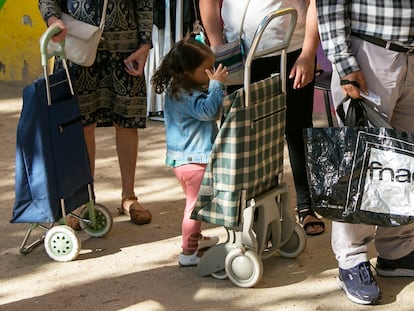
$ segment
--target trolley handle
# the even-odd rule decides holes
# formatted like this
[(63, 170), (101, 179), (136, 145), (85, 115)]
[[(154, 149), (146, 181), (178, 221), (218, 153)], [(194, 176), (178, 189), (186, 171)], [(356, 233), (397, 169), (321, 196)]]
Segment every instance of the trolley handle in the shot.
[(58, 56), (64, 59), (66, 59), (65, 47), (65, 43), (64, 40), (56, 43), (56, 49), (55, 49), (51, 51), (48, 50), (48, 45), (51, 39), (56, 35), (61, 32), (61, 28), (57, 25), (53, 27), (49, 27), (43, 34), (40, 39), (40, 46), (41, 62), (42, 66), (47, 66), (48, 62), (49, 59), (53, 57)]
[[(261, 22), (257, 28), (248, 54), (246, 58), (244, 79), (245, 101), (245, 106), (248, 106), (250, 99), (251, 66), (253, 60), (265, 55), (271, 54), (276, 52), (281, 51), (280, 68), (280, 72), (282, 84), (282, 92), (286, 92), (286, 72), (287, 50), (288, 47), (297, 22), (297, 11), (292, 8), (287, 8), (274, 11), (268, 14)], [(291, 16), (289, 24), (282, 42), (277, 46), (263, 51), (257, 52), (256, 51), (261, 38), (268, 24), (275, 18), (290, 14)]]
[(53, 49), (48, 49), (49, 43), (52, 38), (57, 34), (61, 32), (60, 26), (56, 25), (52, 27), (48, 27), (46, 31), (43, 34), (40, 39), (40, 45), (41, 63), (43, 67), (45, 81), (46, 83), (46, 90), (48, 103), (49, 107), (52, 103), (50, 87), (49, 76), (47, 68), (48, 60), (53, 57), (60, 57), (62, 61), (64, 69), (65, 70), (71, 94), (74, 95), (74, 90), (69, 71), (66, 58), (65, 45), (65, 41), (63, 40), (59, 42), (53, 44)]

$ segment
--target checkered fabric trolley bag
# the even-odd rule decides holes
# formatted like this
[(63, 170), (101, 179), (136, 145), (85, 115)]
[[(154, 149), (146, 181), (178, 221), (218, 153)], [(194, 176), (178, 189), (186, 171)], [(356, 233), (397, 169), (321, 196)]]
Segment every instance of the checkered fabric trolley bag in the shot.
[[(202, 256), (196, 272), (202, 276), (211, 275), (219, 279), (228, 278), (239, 287), (252, 287), (260, 281), (263, 271), (262, 259), (274, 254), (276, 250), (288, 257), (296, 257), (305, 249), (306, 237), (301, 226), (297, 224), (293, 215), (289, 210), (288, 189), (282, 179), (283, 167), (285, 119), (286, 108), (285, 77), (286, 48), (290, 40), (291, 33), (296, 23), (296, 11), (291, 9), (273, 12), (266, 17), (259, 26), (246, 62), (244, 87), (225, 97), (224, 104), (223, 121), (215, 141), (199, 194), (198, 200), (192, 218), (224, 226), (228, 233), (228, 240), (211, 248)], [(272, 19), (289, 13), (291, 24), (287, 32), (285, 42), (270, 52), (282, 50), (281, 65), (281, 72), (258, 82), (250, 83), (250, 68), (252, 60), (259, 55), (255, 52), (262, 33)]]

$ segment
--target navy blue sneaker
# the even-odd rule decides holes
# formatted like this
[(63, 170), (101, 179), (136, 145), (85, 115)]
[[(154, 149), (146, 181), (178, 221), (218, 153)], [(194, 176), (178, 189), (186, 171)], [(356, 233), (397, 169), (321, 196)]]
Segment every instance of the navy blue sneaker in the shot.
[(372, 304), (378, 304), (381, 299), (381, 293), (379, 288), (373, 277), (370, 267), (370, 262), (363, 262), (352, 268), (348, 269), (343, 269), (339, 268), (339, 273), (338, 284), (346, 293), (348, 298), (355, 303), (367, 305)]
[(376, 270), (378, 275), (387, 277), (392, 276), (401, 277), (414, 277), (414, 251), (409, 254), (399, 259), (393, 260), (389, 260), (379, 257), (377, 259)]

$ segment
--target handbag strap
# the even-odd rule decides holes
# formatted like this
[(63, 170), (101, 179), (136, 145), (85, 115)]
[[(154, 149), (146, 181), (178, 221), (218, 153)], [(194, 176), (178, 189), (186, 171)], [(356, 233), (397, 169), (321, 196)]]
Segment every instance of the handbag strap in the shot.
[(104, 0), (104, 2), (103, 7), (101, 20), (99, 28), (103, 31), (105, 24), (106, 13), (108, 2), (108, 0)]
[(247, 2), (245, 6), (241, 22), (239, 34), (239, 39), (241, 40), (243, 32), (244, 23), (247, 11), (250, 1), (251, 0), (247, 0)]
[[(105, 24), (106, 13), (108, 2), (108, 0), (104, 0), (103, 8), (102, 13), (102, 15), (100, 23), (99, 28), (103, 31)], [(68, 5), (66, 0), (66, 2), (62, 2), (62, 6), (64, 4), (66, 6)]]

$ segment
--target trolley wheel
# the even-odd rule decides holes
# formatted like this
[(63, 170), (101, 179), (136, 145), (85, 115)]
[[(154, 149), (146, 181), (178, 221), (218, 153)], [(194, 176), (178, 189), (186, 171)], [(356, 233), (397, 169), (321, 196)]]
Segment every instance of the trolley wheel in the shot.
[(81, 247), (81, 243), (78, 237), (75, 232), (71, 227), (64, 225), (60, 225), (51, 228), (47, 232), (45, 236), (44, 243), (45, 249), (49, 257), (56, 261), (65, 262), (70, 261), (76, 258), (80, 251)]
[(211, 276), (216, 279), (223, 280), (227, 279), (228, 277), (226, 272), (225, 269), (221, 269), (223, 270), (220, 270), (216, 272), (211, 273)]
[(261, 279), (263, 274), (263, 264), (261, 259), (257, 253), (250, 250), (246, 251), (240, 248), (237, 248), (230, 251), (227, 255), (225, 261), (225, 270), (227, 275), (232, 282), (237, 286), (246, 288), (255, 286)]
[(90, 220), (89, 214), (89, 210), (86, 206), (81, 210), (80, 215), (81, 220), (80, 221), (80, 225), (81, 229), (85, 231), (89, 236), (96, 237), (102, 237), (108, 233), (111, 230), (113, 222), (113, 218), (111, 214), (108, 209), (104, 206), (99, 204), (94, 204), (95, 214), (95, 220), (96, 220), (95, 224), (90, 223), (82, 220), (83, 219)]
[(286, 243), (282, 245), (278, 251), (281, 256), (288, 258), (295, 258), (299, 255), (305, 250), (307, 242), (306, 235), (306, 234), (303, 229), (300, 225), (296, 223), (294, 231), (292, 235)]

